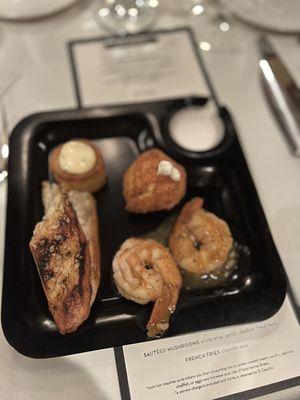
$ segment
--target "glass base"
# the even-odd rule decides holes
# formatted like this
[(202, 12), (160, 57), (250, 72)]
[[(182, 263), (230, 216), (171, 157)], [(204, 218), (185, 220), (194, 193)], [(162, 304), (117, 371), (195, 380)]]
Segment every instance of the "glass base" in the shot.
[(158, 16), (157, 13), (158, 0), (115, 0), (103, 0), (105, 1), (100, 1), (96, 10), (96, 19), (100, 26), (109, 31), (122, 36), (128, 34), (134, 34), (139, 32), (148, 30), (156, 21)]
[(245, 49), (254, 41), (255, 35), (253, 31), (231, 16), (226, 7), (226, 1), (199, 0), (197, 1), (193, 1), (189, 10), (190, 16), (190, 21), (196, 37), (198, 41), (200, 49), (207, 51), (227, 52), (238, 51)]

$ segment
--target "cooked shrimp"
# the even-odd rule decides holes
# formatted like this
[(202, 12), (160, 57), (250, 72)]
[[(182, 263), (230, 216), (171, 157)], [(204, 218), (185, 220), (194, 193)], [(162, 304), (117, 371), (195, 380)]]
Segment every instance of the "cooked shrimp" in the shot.
[(149, 337), (155, 337), (161, 335), (169, 326), (169, 320), (170, 316), (175, 310), (182, 283), (181, 275), (175, 262), (169, 252), (164, 246), (153, 240), (149, 239), (144, 240), (142, 239), (131, 238), (126, 240), (114, 257), (113, 264), (114, 280), (119, 291), (126, 299), (131, 300), (140, 304), (146, 304), (151, 301), (155, 302), (150, 319), (147, 325), (147, 333)]
[(226, 222), (202, 208), (203, 202), (202, 198), (196, 197), (185, 204), (180, 213), (171, 232), (169, 239), (169, 247), (172, 254), (179, 267), (190, 272), (200, 275), (212, 273), (222, 267), (226, 261), (230, 250), (233, 244), (233, 240), (228, 226)]

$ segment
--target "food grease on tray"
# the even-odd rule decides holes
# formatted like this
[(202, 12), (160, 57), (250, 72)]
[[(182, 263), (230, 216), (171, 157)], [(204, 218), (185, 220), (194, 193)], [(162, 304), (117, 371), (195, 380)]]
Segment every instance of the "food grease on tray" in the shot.
[(186, 193), (186, 172), (184, 167), (172, 159), (159, 149), (154, 148), (143, 153), (131, 164), (124, 175), (123, 184), (123, 192), (126, 202), (126, 208), (129, 212), (136, 213), (145, 213), (172, 209), (179, 203)]
[(90, 141), (86, 139), (74, 139), (57, 146), (50, 155), (49, 160), (49, 165), (51, 173), (57, 182), (61, 184), (66, 190), (80, 190), (84, 191), (95, 192), (102, 188), (106, 182), (106, 173), (103, 158), (100, 150)]
[(147, 337), (152, 338), (160, 337), (168, 328), (170, 316), (175, 310), (180, 291), (182, 284), (182, 279), (178, 268), (168, 249), (154, 240), (146, 239), (130, 238), (124, 242), (116, 254), (113, 260), (113, 275), (115, 283), (121, 295), (127, 299), (143, 305), (151, 301), (155, 303), (149, 320), (147, 324)]
[(170, 251), (180, 268), (196, 274), (202, 275), (214, 273), (222, 267), (226, 261), (233, 244), (233, 241), (230, 230), (226, 222), (202, 208), (203, 204), (203, 199), (199, 197), (195, 197), (184, 205), (170, 233), (169, 242)]
[[(239, 263), (241, 256), (250, 256), (250, 250), (247, 246), (238, 244), (235, 240), (233, 244), (228, 254), (227, 260), (224, 263), (218, 270), (210, 273), (198, 274), (182, 269), (180, 269), (183, 280), (183, 289), (187, 291), (200, 290), (221, 287), (227, 284), (231, 281), (236, 280), (241, 273)], [(170, 233), (178, 215), (177, 210), (168, 215), (164, 221), (156, 228), (142, 235), (141, 238), (146, 239), (153, 239), (167, 247), (168, 245), (168, 240)]]
[(236, 280), (239, 274), (239, 270), (238, 266), (240, 251), (240, 247), (235, 241), (232, 247), (229, 252), (228, 257), (224, 264), (218, 269), (212, 272), (203, 274), (198, 274), (185, 270), (181, 270), (183, 281), (183, 288), (187, 291), (201, 290), (213, 288), (221, 287), (225, 285), (231, 280)]

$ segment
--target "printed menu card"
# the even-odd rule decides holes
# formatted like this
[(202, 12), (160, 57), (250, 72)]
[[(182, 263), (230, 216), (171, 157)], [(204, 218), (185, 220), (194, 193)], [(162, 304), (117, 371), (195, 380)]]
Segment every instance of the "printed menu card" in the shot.
[(123, 38), (91, 39), (71, 43), (73, 65), (79, 100), (83, 107), (149, 101), (165, 98), (175, 98), (190, 95), (209, 96), (210, 92), (201, 66), (195, 43), (188, 30), (181, 30), (156, 32)]
[(261, 387), (292, 378), (300, 375), (300, 329), (289, 299), (287, 297), (280, 311), (269, 319), (261, 322), (241, 325), (199, 332), (161, 340), (127, 346), (123, 347), (125, 364), (130, 396), (132, 400), (147, 400), (158, 399), (171, 400), (176, 399), (187, 400), (202, 399), (211, 400)]

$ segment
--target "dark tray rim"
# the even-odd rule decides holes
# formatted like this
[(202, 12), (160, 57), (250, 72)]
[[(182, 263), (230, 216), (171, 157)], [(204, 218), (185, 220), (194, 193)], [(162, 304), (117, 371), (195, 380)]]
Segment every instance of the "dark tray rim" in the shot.
[[(154, 102), (145, 102), (138, 105), (138, 111), (137, 109), (137, 105), (132, 104), (120, 106), (95, 107), (88, 109), (70, 109), (48, 112), (36, 113), (26, 117), (17, 124), (12, 133), (10, 139), (14, 147), (19, 142), (30, 140), (30, 134), (31, 128), (44, 122), (54, 121), (75, 120), (79, 120), (83, 118), (98, 118), (124, 115), (131, 113), (135, 110), (134, 114), (144, 114), (146, 118), (148, 114), (143, 111), (143, 108), (148, 106)], [(286, 278), (285, 271), (282, 269), (282, 278), (285, 280), (281, 282), (281, 292), (278, 293), (277, 302), (274, 306), (271, 312), (267, 312), (260, 318), (255, 321), (259, 321), (267, 319), (273, 316), (280, 308), (284, 300), (286, 293)], [(4, 334), (9, 344), (19, 352), (27, 357), (36, 358), (43, 358), (31, 355), (18, 345), (15, 339), (9, 336), (4, 321), (4, 316), (5, 304), (4, 296), (2, 296), (2, 302), (1, 321)], [(5, 272), (8, 267), (6, 258), (7, 250), (7, 234), (9, 229), (8, 225), (9, 215), (7, 212), (6, 226), (5, 247), (5, 259), (3, 283), (3, 289), (5, 284)], [(9, 172), (8, 184), (7, 199), (11, 196), (13, 181)], [(264, 220), (266, 230), (272, 239), (262, 208), (260, 201), (259, 204)], [(229, 114), (225, 108), (220, 108), (220, 115), (223, 117)], [(9, 170), (11, 171), (13, 166), (9, 164)], [(175, 102), (181, 99), (174, 99)], [(7, 201), (7, 211), (9, 205)], [(275, 246), (274, 247), (275, 251), (278, 256)], [(165, 101), (171, 101), (169, 98)], [(23, 135), (19, 135), (21, 131)], [(242, 324), (247, 322), (239, 322)]]

